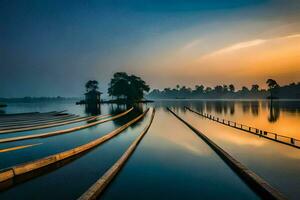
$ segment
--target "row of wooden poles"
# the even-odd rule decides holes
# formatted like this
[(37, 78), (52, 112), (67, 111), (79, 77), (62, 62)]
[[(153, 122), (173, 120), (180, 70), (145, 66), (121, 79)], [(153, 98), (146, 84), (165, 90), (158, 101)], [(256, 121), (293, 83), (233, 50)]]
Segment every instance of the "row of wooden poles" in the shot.
[(271, 132), (270, 132), (253, 127), (246, 125), (242, 124), (232, 121), (220, 118), (207, 113), (199, 112), (192, 110), (191, 108), (185, 107), (187, 109), (199, 115), (208, 119), (231, 127), (257, 135), (277, 142), (291, 146), (296, 148), (300, 148), (300, 140), (290, 137)]

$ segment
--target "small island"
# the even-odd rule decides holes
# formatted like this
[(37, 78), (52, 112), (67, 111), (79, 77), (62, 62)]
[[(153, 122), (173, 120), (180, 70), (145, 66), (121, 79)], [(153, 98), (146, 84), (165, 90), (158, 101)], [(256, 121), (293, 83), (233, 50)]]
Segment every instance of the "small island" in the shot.
[(100, 96), (102, 93), (98, 91), (99, 87), (98, 81), (94, 80), (89, 80), (85, 85), (86, 92), (85, 95), (85, 100), (81, 100), (75, 103), (79, 105), (84, 104), (89, 107), (94, 107), (101, 103), (125, 104), (146, 103), (153, 102), (153, 101), (145, 99), (144, 96), (146, 92), (149, 92), (150, 88), (142, 78), (134, 75), (129, 75), (124, 72), (116, 72), (113, 76), (109, 84), (108, 91), (108, 95), (112, 98), (109, 100), (101, 100)]

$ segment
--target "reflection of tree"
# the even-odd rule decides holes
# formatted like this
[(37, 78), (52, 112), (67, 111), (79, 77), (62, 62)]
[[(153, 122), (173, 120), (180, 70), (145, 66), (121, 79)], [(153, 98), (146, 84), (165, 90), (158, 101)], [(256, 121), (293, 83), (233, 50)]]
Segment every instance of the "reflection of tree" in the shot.
[(118, 114), (119, 113), (123, 112), (132, 106), (130, 106), (126, 104), (110, 104), (109, 107), (109, 114), (114, 115)]
[(206, 103), (206, 110), (207, 112), (211, 112), (212, 111), (212, 107), (211, 103), (207, 102)]
[[(224, 103), (220, 103), (216, 106), (217, 101), (205, 100), (186, 100), (182, 101), (176, 100), (166, 100), (162, 101), (157, 101), (152, 104), (157, 108), (162, 107), (169, 107), (173, 109), (179, 108), (178, 111), (183, 111), (184, 105), (200, 112), (205, 112), (209, 113), (216, 110), (224, 112), (225, 115), (228, 109), (228, 114), (233, 115), (237, 112), (250, 112), (251, 115), (256, 116), (260, 116), (263, 110), (269, 112), (270, 105), (270, 101), (262, 100), (255, 100), (246, 102), (244, 101), (221, 101)], [(272, 111), (274, 116), (276, 112), (286, 112), (293, 113), (300, 116), (300, 101), (284, 101), (280, 100), (280, 101), (273, 100)]]
[(209, 112), (214, 111), (215, 113), (224, 114), (222, 113), (227, 114), (228, 112), (228, 111), (232, 114), (234, 114), (234, 102), (230, 101), (205, 101), (197, 104), (198, 108), (197, 110), (201, 112), (202, 110), (203, 112), (205, 107), (206, 108), (206, 112)]
[(222, 110), (223, 107), (222, 103), (224, 102), (218, 101), (214, 102), (211, 102), (214, 107), (215, 112), (221, 114), (223, 110), (223, 108)]
[(201, 101), (196, 103), (198, 104), (195, 106), (195, 108), (196, 110), (201, 113), (204, 112), (205, 102)]
[[(115, 120), (113, 120), (113, 123), (118, 126), (121, 126), (130, 121), (139, 115), (143, 113), (143, 104), (135, 104), (133, 107), (135, 108), (130, 112), (124, 116), (121, 117)], [(109, 113), (113, 115), (115, 115), (123, 112), (131, 108), (132, 106), (133, 105), (129, 105), (123, 104), (122, 105), (116, 104), (112, 104), (109, 109)], [(134, 124), (130, 126), (132, 126), (132, 127), (136, 124)]]
[(223, 110), (224, 114), (227, 114), (228, 110), (229, 102), (225, 101), (227, 102), (223, 102)]
[(100, 115), (101, 113), (101, 109), (100, 104), (90, 104), (89, 106), (85, 106), (85, 113), (89, 115)]
[(283, 111), (293, 113), (299, 113), (300, 115), (300, 101), (281, 101), (279, 102), (278, 103), (279, 107), (281, 111)]
[(241, 102), (242, 104), (242, 109), (243, 113), (248, 113), (250, 110), (250, 102), (246, 101), (245, 102)]
[(276, 122), (278, 119), (280, 115), (280, 111), (279, 107), (278, 102), (274, 103), (276, 102), (271, 101), (269, 105), (269, 114), (268, 121), (272, 123)]
[(235, 106), (234, 102), (230, 102), (229, 104), (230, 110), (230, 114), (233, 115), (234, 115), (235, 111)]
[(5, 110), (0, 109), (0, 114), (5, 114), (6, 113)]
[(258, 116), (259, 112), (259, 102), (258, 101), (255, 101), (251, 102), (251, 112), (254, 116)]

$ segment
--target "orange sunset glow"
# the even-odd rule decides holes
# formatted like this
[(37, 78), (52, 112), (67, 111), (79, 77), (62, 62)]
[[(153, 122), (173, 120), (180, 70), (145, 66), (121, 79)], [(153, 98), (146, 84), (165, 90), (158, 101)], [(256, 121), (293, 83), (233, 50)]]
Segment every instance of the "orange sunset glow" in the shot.
[(300, 0), (47, 0), (0, 0), (0, 200), (30, 200), (34, 199), (49, 200), (57, 199), (70, 200), (199, 200), (300, 200)]

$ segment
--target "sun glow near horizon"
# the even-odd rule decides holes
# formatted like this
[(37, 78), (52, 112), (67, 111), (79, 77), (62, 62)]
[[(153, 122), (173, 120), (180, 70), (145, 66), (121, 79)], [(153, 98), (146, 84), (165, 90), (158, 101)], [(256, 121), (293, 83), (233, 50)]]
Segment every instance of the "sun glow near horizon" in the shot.
[(142, 72), (152, 77), (155, 76), (165, 80), (163, 84), (171, 86), (174, 79), (179, 80), (179, 84), (184, 84), (192, 86), (194, 84), (201, 84), (213, 86), (213, 85), (234, 83), (238, 88), (242, 86), (250, 86), (255, 83), (259, 84), (263, 88), (265, 88), (265, 81), (269, 78), (275, 78), (281, 85), (288, 84), (292, 82), (299, 82), (300, 72), (300, 34), (296, 33), (282, 36), (266, 38), (258, 38), (246, 41), (242, 41), (218, 48), (205, 53), (199, 53), (197, 57), (197, 52), (201, 51), (203, 46), (209, 46), (208, 41), (199, 38), (186, 43), (183, 47), (178, 50), (171, 50), (160, 55), (155, 59), (162, 61), (157, 67), (150, 67)]
[(232, 78), (236, 77), (236, 79), (249, 77), (248, 78), (253, 80), (258, 79), (265, 79), (269, 77), (273, 77), (278, 79), (283, 83), (289, 83), (293, 81), (299, 81), (300, 69), (300, 34), (294, 34), (281, 37), (266, 39), (257, 39), (249, 41), (237, 43), (203, 56), (198, 60), (196, 65), (193, 69), (201, 72), (201, 66), (206, 66), (206, 73), (215, 74), (213, 73), (223, 74), (223, 77)]

